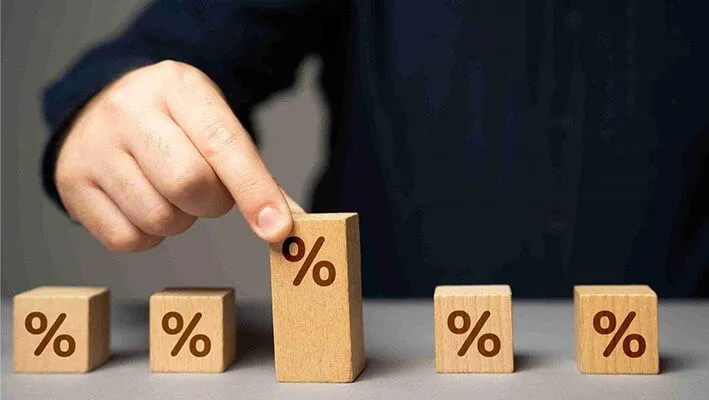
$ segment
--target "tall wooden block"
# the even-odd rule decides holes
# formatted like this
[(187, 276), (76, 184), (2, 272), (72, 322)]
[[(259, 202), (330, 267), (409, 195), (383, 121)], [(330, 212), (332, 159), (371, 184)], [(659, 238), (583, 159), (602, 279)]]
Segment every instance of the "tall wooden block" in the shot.
[(511, 291), (508, 285), (468, 285), (466, 286), (437, 286), (434, 295), (434, 330), (436, 371), (440, 373), (509, 373), (514, 371)]
[(46, 286), (37, 288), (15, 296), (13, 306), (13, 362), (15, 372), (87, 372), (102, 364), (110, 355), (110, 296), (108, 288), (98, 287), (70, 287)]
[(302, 214), (294, 216), (294, 227), (290, 236), (282, 243), (272, 244), (270, 250), (276, 376), (279, 381), (294, 382), (352, 382), (364, 369), (364, 355), (358, 215), (351, 213), (333, 214)]
[(628, 285), (600, 286), (586, 285), (574, 287), (574, 294), (577, 364), (582, 373), (603, 374), (657, 374), (659, 370), (657, 301), (657, 294), (647, 285)]
[(233, 362), (236, 350), (236, 336), (235, 297), (233, 288), (169, 288), (154, 294), (150, 297), (150, 367), (152, 372), (222, 372)]

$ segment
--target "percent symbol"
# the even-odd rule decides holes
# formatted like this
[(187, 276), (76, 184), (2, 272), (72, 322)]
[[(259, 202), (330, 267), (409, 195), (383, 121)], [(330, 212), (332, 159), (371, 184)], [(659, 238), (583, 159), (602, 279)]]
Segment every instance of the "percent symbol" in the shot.
[[(594, 316), (593, 321), (594, 330), (598, 333), (604, 335), (608, 335), (615, 331), (615, 333), (608, 344), (603, 353), (603, 357), (609, 357), (617, 346), (620, 341), (627, 331), (630, 325), (636, 316), (636, 312), (632, 311), (626, 316), (616, 332), (616, 324), (617, 322), (615, 314), (607, 310), (598, 311)], [(632, 333), (627, 335), (623, 341), (623, 351), (629, 358), (637, 358), (643, 355), (646, 349), (646, 342), (643, 336), (635, 333)], [(605, 318), (608, 320), (608, 326), (604, 328), (601, 321)], [(631, 345), (633, 341), (637, 342), (637, 349), (633, 351)]]
[[(182, 333), (171, 352), (172, 357), (177, 356), (184, 345), (190, 337), (202, 317), (202, 313), (196, 313), (183, 331), (184, 321), (182, 315), (174, 311), (172, 311), (165, 314), (162, 319), (162, 327), (164, 332), (170, 335), (176, 335)], [(196, 357), (204, 357), (210, 352), (211, 346), (211, 340), (205, 334), (197, 334), (192, 336), (189, 342), (189, 347), (190, 353)], [(175, 327), (170, 327), (170, 320), (175, 319)], [(202, 342), (202, 351), (197, 348), (198, 342)]]
[[(38, 335), (46, 333), (37, 347), (34, 352), (35, 356), (41, 355), (50, 342), (54, 337), (53, 346), (54, 353), (58, 356), (65, 358), (70, 356), (75, 352), (76, 346), (75, 338), (67, 334), (61, 334), (55, 337), (60, 327), (67, 317), (66, 313), (61, 313), (48, 329), (48, 320), (45, 314), (36, 311), (28, 314), (25, 319), (25, 328), (31, 334)], [(67, 343), (67, 349), (63, 350), (61, 345), (63, 341)], [(34, 320), (39, 320), (39, 326), (34, 328)]]
[[(305, 260), (293, 281), (293, 286), (299, 286), (302, 282), (306, 274), (312, 265), (319, 251), (325, 242), (325, 237), (319, 236), (306, 258), (306, 248), (304, 240), (297, 236), (291, 236), (285, 240), (282, 246), (282, 253), (288, 262), (300, 262), (305, 256)], [(334, 265), (328, 261), (319, 261), (314, 266), (312, 272), (313, 278), (316, 284), (323, 287), (331, 285), (335, 281), (336, 271)], [(321, 269), (327, 269), (327, 276), (324, 280), (321, 276)], [(296, 254), (291, 254), (291, 248), (294, 244), (296, 248)]]
[[(469, 314), (462, 310), (457, 310), (450, 313), (447, 320), (447, 324), (450, 331), (455, 334), (464, 334), (470, 331), (467, 337), (457, 354), (461, 357), (465, 355), (476, 338), (491, 315), (490, 311), (484, 311), (471, 331), (471, 319)], [(485, 357), (493, 357), (499, 353), (501, 348), (500, 338), (496, 335), (491, 333), (485, 333), (479, 337), (477, 344), (477, 348), (480, 354)], [(485, 345), (487, 341), (492, 341), (492, 349), (488, 351)], [(456, 327), (456, 318), (461, 318), (463, 323), (460, 327)]]

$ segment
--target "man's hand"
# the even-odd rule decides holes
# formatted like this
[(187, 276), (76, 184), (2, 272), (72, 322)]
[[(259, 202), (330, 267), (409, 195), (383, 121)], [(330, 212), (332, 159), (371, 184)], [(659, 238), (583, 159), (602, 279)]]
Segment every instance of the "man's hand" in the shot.
[(137, 251), (152, 248), (167, 236), (177, 235), (190, 227), (197, 217), (216, 217), (227, 213), (235, 202), (251, 229), (264, 240), (271, 242), (283, 240), (292, 228), (291, 210), (303, 212), (277, 185), (261, 159), (251, 139), (230, 109), (216, 85), (202, 72), (188, 65), (171, 61), (165, 61), (130, 72), (100, 92), (81, 111), (68, 132), (58, 156), (55, 178), (59, 194), (71, 217), (81, 223), (109, 249), (124, 251)]

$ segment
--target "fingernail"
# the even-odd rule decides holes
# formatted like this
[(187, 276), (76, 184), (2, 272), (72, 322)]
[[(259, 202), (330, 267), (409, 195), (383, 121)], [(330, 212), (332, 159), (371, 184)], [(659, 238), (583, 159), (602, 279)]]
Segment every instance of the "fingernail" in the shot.
[(263, 236), (267, 238), (272, 238), (280, 232), (287, 223), (287, 216), (280, 210), (272, 206), (266, 206), (258, 213), (256, 221), (257, 225)]

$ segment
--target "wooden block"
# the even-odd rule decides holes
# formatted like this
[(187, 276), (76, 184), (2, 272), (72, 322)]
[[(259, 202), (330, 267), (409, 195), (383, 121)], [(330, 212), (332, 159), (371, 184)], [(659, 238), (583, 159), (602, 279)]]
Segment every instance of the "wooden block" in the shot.
[(294, 216), (294, 227), (290, 237), (283, 242), (271, 245), (270, 250), (275, 360), (277, 380), (284, 382), (351, 382), (360, 374), (364, 367), (364, 355), (358, 215), (351, 213), (334, 214), (302, 214)]
[(222, 372), (233, 362), (236, 350), (236, 337), (235, 296), (233, 288), (168, 288), (150, 296), (150, 367), (152, 372)]
[(110, 355), (110, 294), (108, 289), (103, 287), (70, 287), (47, 286), (36, 288), (15, 296), (13, 306), (13, 362), (15, 372), (87, 372), (104, 363)]
[(434, 330), (436, 371), (440, 373), (509, 373), (514, 371), (511, 291), (509, 285), (468, 285), (464, 286), (437, 286), (434, 295)]
[(575, 286), (574, 293), (577, 363), (581, 373), (604, 374), (657, 374), (659, 370), (658, 341), (657, 296), (649, 286), (643, 285), (616, 286)]

